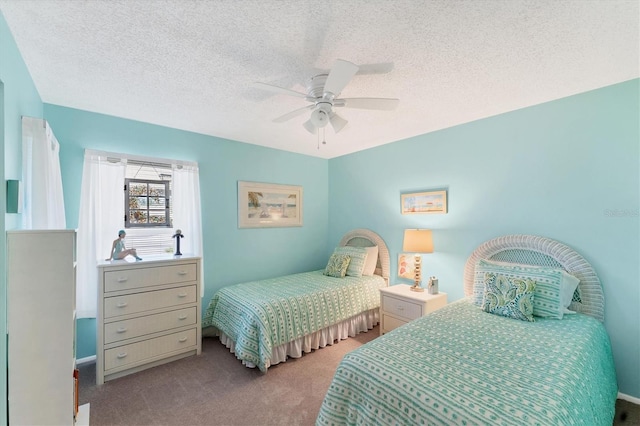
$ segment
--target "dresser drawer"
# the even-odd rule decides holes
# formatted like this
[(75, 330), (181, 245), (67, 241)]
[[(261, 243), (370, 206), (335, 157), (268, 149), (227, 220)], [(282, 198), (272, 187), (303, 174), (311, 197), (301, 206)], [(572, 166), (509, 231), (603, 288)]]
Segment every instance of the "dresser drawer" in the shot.
[(132, 269), (124, 269), (117, 271), (110, 271), (104, 272), (104, 293), (116, 291), (168, 284), (197, 281), (197, 268), (196, 263)]
[(188, 308), (153, 315), (105, 324), (104, 329), (104, 343), (107, 344), (153, 333), (185, 326), (191, 325), (196, 323), (196, 306)]
[(386, 333), (391, 331), (401, 326), (406, 324), (407, 322), (385, 314), (383, 314), (383, 318), (381, 323), (384, 324), (384, 328), (381, 333)]
[(195, 348), (197, 341), (196, 334), (196, 328), (182, 332), (175, 333), (140, 342), (122, 346), (104, 351), (104, 365), (105, 373), (112, 369), (135, 363), (183, 349), (187, 349), (191, 347)]
[(118, 296), (104, 298), (104, 319), (122, 315), (131, 314), (163, 308), (197, 302), (197, 288), (195, 284), (191, 286), (179, 287), (165, 290), (161, 290)]
[(422, 306), (418, 304), (409, 302), (405, 300), (394, 298), (383, 294), (382, 299), (382, 310), (387, 313), (411, 320), (418, 318), (422, 316)]

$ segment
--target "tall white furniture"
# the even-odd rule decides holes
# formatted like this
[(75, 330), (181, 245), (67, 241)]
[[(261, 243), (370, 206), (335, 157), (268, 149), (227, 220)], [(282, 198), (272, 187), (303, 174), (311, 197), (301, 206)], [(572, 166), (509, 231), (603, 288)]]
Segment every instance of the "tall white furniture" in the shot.
[(7, 232), (7, 314), (8, 336), (8, 404), (10, 425), (73, 425), (76, 399), (73, 374), (75, 367), (75, 249), (76, 234), (74, 230), (24, 230)]
[(146, 258), (139, 262), (123, 260), (99, 262), (96, 384), (102, 384), (106, 381), (201, 352), (201, 339), (200, 258), (186, 255), (178, 257), (167, 255)]

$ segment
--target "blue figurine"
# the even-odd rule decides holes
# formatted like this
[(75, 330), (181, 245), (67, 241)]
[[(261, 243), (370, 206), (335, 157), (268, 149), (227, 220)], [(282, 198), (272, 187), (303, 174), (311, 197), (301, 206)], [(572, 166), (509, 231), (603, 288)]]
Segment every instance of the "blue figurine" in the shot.
[(176, 250), (175, 255), (178, 256), (182, 255), (181, 251), (180, 250), (180, 239), (185, 237), (184, 236), (179, 228), (177, 229), (172, 237), (172, 238), (176, 238)]
[(136, 248), (126, 249), (125, 245), (125, 241), (126, 233), (123, 229), (118, 232), (118, 239), (114, 240), (111, 248), (110, 257), (105, 260), (121, 260), (130, 255), (134, 256), (137, 261), (143, 260), (137, 255)]

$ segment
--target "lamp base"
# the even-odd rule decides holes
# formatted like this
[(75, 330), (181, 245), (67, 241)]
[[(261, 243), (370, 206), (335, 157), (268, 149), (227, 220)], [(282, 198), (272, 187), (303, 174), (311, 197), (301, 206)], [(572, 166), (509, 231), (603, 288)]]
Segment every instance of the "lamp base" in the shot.
[(424, 288), (417, 286), (413, 285), (415, 286), (411, 286), (410, 289), (412, 291), (420, 292), (424, 292)]

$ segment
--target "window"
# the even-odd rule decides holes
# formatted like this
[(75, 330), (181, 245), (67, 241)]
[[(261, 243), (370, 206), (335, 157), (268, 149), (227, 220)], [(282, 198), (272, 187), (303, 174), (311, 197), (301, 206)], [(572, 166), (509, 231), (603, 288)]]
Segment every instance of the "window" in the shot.
[[(186, 254), (202, 256), (202, 225), (198, 163), (188, 161), (160, 159), (89, 150), (85, 150), (78, 225), (77, 309), (78, 318), (90, 318), (96, 316), (97, 269), (96, 265), (108, 255), (112, 242), (117, 236), (117, 230), (125, 228), (124, 213), (129, 211), (123, 188), (127, 179), (168, 183), (168, 188), (164, 186), (165, 217), (169, 216), (168, 224), (163, 226), (129, 226), (126, 230), (126, 248), (136, 248), (138, 255), (144, 259), (159, 255), (164, 259), (173, 252), (176, 244), (175, 231), (169, 224), (176, 224), (182, 231), (181, 251)], [(149, 194), (153, 199), (153, 193), (147, 188), (146, 206), (151, 206), (156, 200), (149, 201)]]
[(125, 196), (125, 228), (172, 227), (172, 216), (170, 196), (171, 192), (171, 166), (167, 164), (128, 161), (124, 186)]
[(171, 226), (170, 205), (170, 193), (169, 182), (138, 179), (125, 179), (125, 228), (136, 227)]
[(173, 220), (173, 205), (172, 200), (173, 171), (171, 165), (158, 162), (136, 160), (129, 158), (126, 164), (124, 187), (124, 226), (127, 232), (126, 244), (127, 248), (135, 248), (141, 257), (166, 253), (172, 251), (175, 244), (174, 232), (172, 228)]

